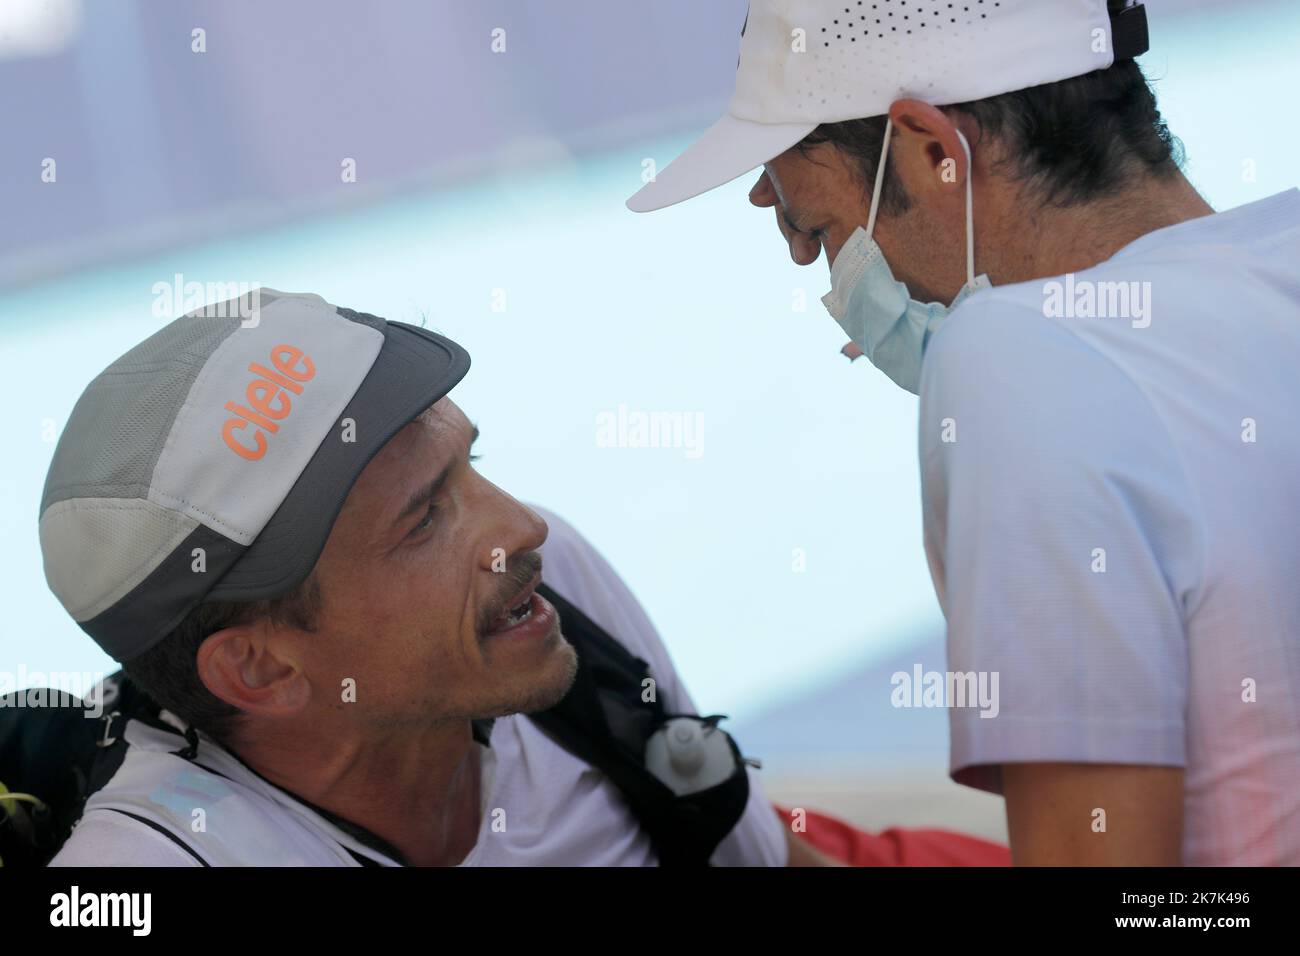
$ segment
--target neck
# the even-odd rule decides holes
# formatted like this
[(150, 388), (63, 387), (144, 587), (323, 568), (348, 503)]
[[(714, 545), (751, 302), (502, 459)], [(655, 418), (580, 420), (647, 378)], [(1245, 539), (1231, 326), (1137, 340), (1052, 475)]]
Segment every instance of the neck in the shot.
[(1128, 244), (1153, 231), (1215, 212), (1179, 171), (1165, 177), (1145, 176), (1120, 193), (1092, 203), (1062, 208), (1028, 205), (1023, 195), (1008, 196), (997, 211), (995, 235), (988, 236), (987, 247), (997, 250), (984, 270), (996, 286), (1080, 272), (1106, 260)]
[(360, 727), (353, 724), (323, 728), (318, 721), (310, 727), (261, 727), (241, 733), (230, 747), (247, 765), (274, 784), (375, 834), (394, 846), (409, 864), (420, 866), (458, 865), (475, 845), (480, 819), (480, 747), (473, 739), (470, 721), (461, 719), (429, 727)]

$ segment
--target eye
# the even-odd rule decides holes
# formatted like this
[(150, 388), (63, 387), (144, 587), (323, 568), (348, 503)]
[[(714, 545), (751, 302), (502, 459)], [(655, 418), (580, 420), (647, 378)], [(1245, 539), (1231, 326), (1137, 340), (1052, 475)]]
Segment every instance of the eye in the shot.
[(417, 534), (428, 529), (432, 525), (436, 510), (436, 505), (430, 501), (425, 517), (416, 525), (412, 529), (411, 534)]

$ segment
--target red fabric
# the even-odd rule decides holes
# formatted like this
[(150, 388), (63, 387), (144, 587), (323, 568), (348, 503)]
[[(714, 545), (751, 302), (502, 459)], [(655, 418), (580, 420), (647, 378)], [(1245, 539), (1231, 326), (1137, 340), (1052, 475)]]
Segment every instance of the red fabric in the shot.
[[(1000, 844), (946, 830), (890, 828), (875, 834), (860, 830), (834, 817), (804, 809), (806, 830), (795, 834), (817, 849), (836, 859), (854, 866), (1007, 866), (1011, 864), (1009, 849)], [(786, 825), (790, 825), (793, 815), (791, 811), (774, 804), (774, 809)]]

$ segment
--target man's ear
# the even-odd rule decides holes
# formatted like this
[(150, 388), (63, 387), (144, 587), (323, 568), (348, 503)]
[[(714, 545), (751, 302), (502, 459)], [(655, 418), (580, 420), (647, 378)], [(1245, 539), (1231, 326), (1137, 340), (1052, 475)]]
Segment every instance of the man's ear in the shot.
[(282, 628), (278, 629), (264, 618), (253, 622), (222, 629), (209, 636), (200, 647), (197, 656), (197, 668), (200, 679), (210, 692), (227, 703), (251, 714), (267, 716), (289, 716), (302, 710), (310, 700), (310, 685)]
[(963, 195), (969, 168), (967, 155), (958, 135), (958, 129), (950, 117), (932, 105), (913, 99), (902, 99), (892, 103), (889, 114), (895, 132), (887, 161), (893, 168), (907, 194), (914, 197)]

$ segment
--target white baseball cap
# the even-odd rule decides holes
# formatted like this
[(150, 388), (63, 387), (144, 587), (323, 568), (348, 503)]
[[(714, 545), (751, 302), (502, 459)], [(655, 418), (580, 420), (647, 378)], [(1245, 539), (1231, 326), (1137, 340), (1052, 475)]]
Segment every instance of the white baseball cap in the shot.
[(884, 115), (901, 98), (915, 98), (937, 106), (976, 100), (1085, 74), (1141, 54), (1148, 48), (1145, 11), (1139, 3), (1111, 16), (1102, 0), (751, 0), (741, 39), (735, 89), (727, 113), (683, 153), (627, 201), (628, 209), (644, 213), (686, 200), (742, 176), (792, 147), (822, 123)]

